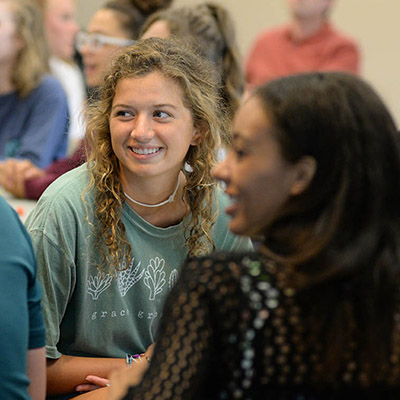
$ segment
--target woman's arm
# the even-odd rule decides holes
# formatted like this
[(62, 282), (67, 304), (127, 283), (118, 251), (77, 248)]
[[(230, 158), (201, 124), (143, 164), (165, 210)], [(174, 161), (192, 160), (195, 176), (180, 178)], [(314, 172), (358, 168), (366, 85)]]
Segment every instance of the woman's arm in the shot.
[(55, 395), (72, 393), (76, 391), (75, 387), (88, 382), (84, 379), (89, 375), (95, 375), (99, 377), (108, 378), (111, 371), (124, 367), (126, 363), (125, 359), (119, 358), (103, 358), (81, 357), (69, 356), (63, 355), (57, 359), (47, 359), (47, 395)]
[(27, 357), (27, 373), (30, 383), (28, 389), (29, 394), (33, 400), (44, 400), (46, 396), (46, 364), (45, 347), (34, 349), (29, 349)]

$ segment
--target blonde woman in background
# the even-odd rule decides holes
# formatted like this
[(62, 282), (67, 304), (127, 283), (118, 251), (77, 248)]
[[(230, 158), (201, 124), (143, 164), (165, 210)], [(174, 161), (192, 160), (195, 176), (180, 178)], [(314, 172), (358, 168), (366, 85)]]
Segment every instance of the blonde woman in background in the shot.
[[(68, 109), (65, 94), (57, 80), (48, 75), (48, 51), (43, 29), (43, 23), (40, 11), (30, 0), (0, 0), (1, 38), (0, 89), (0, 159), (4, 160), (11, 157), (29, 160), (37, 166), (43, 168), (55, 160), (65, 155), (67, 149)], [(2, 164), (0, 170), (2, 176)]]

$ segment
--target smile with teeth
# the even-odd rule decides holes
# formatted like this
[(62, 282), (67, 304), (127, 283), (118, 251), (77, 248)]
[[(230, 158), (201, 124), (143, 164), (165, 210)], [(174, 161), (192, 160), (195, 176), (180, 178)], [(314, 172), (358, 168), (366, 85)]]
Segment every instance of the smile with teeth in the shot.
[(144, 155), (153, 154), (157, 152), (161, 149), (160, 147), (154, 148), (135, 148), (131, 147), (131, 150), (136, 154)]

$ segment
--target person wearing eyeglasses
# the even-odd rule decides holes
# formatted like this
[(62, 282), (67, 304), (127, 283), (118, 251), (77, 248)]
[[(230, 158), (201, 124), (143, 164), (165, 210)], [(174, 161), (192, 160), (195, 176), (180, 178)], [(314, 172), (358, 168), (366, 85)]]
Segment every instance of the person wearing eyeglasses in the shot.
[(92, 88), (98, 86), (102, 83), (104, 72), (110, 61), (117, 51), (124, 47), (131, 45), (138, 36), (145, 17), (137, 8), (125, 5), (119, 1), (110, 1), (96, 12), (87, 27), (87, 31), (78, 33), (76, 42), (77, 48), (81, 55), (84, 67), (84, 72), (87, 85)]

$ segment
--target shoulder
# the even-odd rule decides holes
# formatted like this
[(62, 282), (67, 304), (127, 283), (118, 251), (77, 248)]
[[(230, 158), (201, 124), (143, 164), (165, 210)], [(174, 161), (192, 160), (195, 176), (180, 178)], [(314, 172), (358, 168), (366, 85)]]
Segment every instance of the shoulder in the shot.
[(13, 254), (19, 257), (13, 261), (18, 259), (20, 263), (23, 259), (27, 261), (22, 264), (33, 270), (35, 267), (35, 263), (30, 238), (18, 215), (17, 214), (6, 201), (5, 199), (0, 196), (0, 256), (4, 262), (6, 258), (10, 260)]
[(332, 24), (328, 23), (326, 25), (325, 31), (326, 35), (330, 38), (330, 41), (332, 45), (338, 47), (336, 46), (349, 47), (355, 49), (353, 50), (358, 50), (358, 44), (355, 39), (354, 39), (347, 35), (337, 30)]
[(90, 177), (86, 162), (80, 166), (69, 171), (63, 174), (58, 178), (48, 187), (44, 193), (46, 197), (51, 198), (56, 197), (58, 201), (63, 198), (71, 198), (71, 194), (73, 196), (81, 195), (83, 191), (89, 183)]
[(89, 192), (85, 194), (85, 189), (89, 182), (89, 173), (86, 164), (67, 172), (54, 181), (43, 193), (34, 209), (27, 219), (26, 225), (29, 230), (33, 228), (43, 227), (50, 221), (57, 219), (60, 224), (63, 219), (69, 220), (68, 223), (72, 223), (72, 218), (79, 218), (82, 214), (86, 214), (87, 205), (90, 203), (92, 198)]
[(0, 242), (8, 242), (1, 239), (6, 236), (9, 238), (15, 235), (15, 233), (20, 233), (24, 231), (23, 226), (17, 214), (14, 209), (10, 206), (4, 198), (0, 196), (0, 237)]
[(250, 251), (245, 252), (219, 252), (206, 256), (187, 259), (183, 270), (188, 279), (197, 279), (205, 282), (212, 276), (219, 276), (221, 280), (238, 281), (247, 276), (255, 280), (259, 278), (264, 280), (273, 281), (275, 273), (276, 265), (266, 257), (256, 252)]
[(39, 98), (37, 97), (49, 98), (53, 101), (61, 101), (66, 102), (66, 96), (65, 92), (60, 83), (57, 79), (51, 76), (46, 74), (42, 79), (40, 83), (36, 89), (34, 89), (30, 95), (30, 97)]
[(52, 75), (60, 82), (62, 87), (68, 92), (71, 85), (74, 90), (81, 90), (83, 97), (85, 88), (84, 79), (82, 73), (78, 66), (74, 63), (70, 63), (52, 56), (50, 62), (50, 66)]
[(274, 41), (287, 36), (288, 32), (288, 28), (285, 24), (284, 26), (279, 26), (268, 29), (266, 29), (262, 31), (257, 35), (255, 40), (255, 44), (260, 45), (267, 43), (274, 42)]
[(42, 79), (39, 86), (43, 90), (63, 90), (61, 85), (58, 80), (54, 77), (50, 75), (46, 74)]

